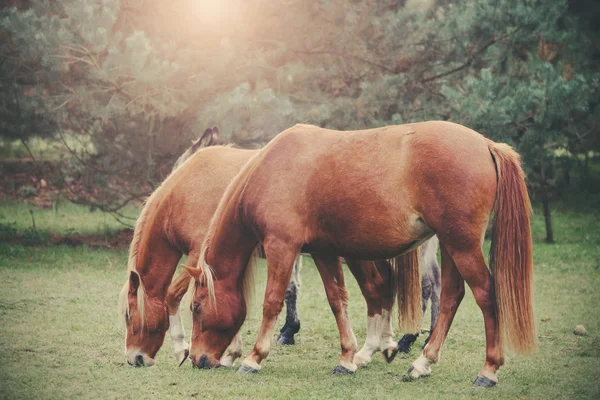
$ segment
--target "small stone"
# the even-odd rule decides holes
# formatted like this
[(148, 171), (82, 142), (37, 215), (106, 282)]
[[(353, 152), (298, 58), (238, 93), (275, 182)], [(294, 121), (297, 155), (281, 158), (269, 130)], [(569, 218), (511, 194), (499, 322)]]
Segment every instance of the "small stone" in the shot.
[(577, 325), (575, 328), (573, 333), (576, 335), (581, 336), (586, 336), (588, 333), (584, 326), (582, 325)]

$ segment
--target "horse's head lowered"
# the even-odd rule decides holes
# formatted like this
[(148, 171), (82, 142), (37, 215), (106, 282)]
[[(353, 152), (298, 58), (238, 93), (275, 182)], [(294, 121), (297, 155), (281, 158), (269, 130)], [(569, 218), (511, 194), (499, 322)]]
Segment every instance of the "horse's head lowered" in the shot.
[[(243, 283), (236, 279), (232, 280), (226, 279), (214, 281), (209, 267), (205, 264), (202, 268), (185, 268), (194, 279), (191, 302), (192, 318), (193, 323), (191, 337), (190, 358), (194, 366), (200, 368), (211, 368), (220, 366), (220, 359), (245, 320), (247, 309)], [(215, 299), (215, 293), (219, 293), (218, 303)]]
[(169, 326), (167, 307), (164, 302), (155, 301), (145, 297), (142, 283), (139, 274), (134, 271), (130, 271), (130, 275), (121, 292), (121, 307), (126, 326), (126, 333), (125, 356), (128, 363), (134, 366), (151, 366), (155, 363), (154, 358), (162, 345), (164, 338)]
[[(120, 306), (126, 325), (126, 335), (125, 354), (128, 364), (138, 366), (150, 366), (154, 364), (154, 358), (161, 347), (170, 324), (167, 306), (163, 298), (145, 295), (143, 282), (138, 272), (148, 268), (151, 259), (155, 261), (161, 257), (160, 252), (147, 243), (145, 237), (152, 237), (152, 235), (145, 235), (141, 232), (151, 230), (158, 222), (147, 223), (148, 217), (151, 213), (151, 204), (155, 204), (164, 198), (156, 190), (148, 201), (137, 222), (130, 252), (130, 263), (140, 269), (130, 270), (128, 279), (121, 292), (120, 301)], [(215, 145), (219, 139), (219, 129), (215, 126), (206, 129), (200, 138), (193, 142), (190, 146), (175, 163), (172, 174), (177, 173), (178, 167), (193, 156), (199, 149)], [(144, 253), (147, 257), (138, 257), (138, 251)], [(143, 275), (148, 279), (148, 275)]]

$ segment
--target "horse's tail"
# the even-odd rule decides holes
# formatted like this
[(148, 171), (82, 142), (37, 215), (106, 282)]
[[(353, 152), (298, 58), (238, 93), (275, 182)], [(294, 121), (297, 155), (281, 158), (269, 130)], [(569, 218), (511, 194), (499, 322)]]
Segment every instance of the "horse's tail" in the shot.
[(420, 249), (417, 248), (406, 253), (396, 257), (392, 261), (396, 276), (395, 285), (395, 291), (397, 296), (398, 308), (398, 318), (401, 331), (405, 333), (415, 334), (419, 333), (422, 323), (421, 296), (420, 255)]
[(488, 141), (488, 147), (496, 165), (497, 175), (497, 190), (494, 211), (490, 257), (490, 265), (494, 276), (497, 313), (501, 338), (508, 347), (519, 353), (527, 353), (535, 351), (537, 343), (533, 305), (533, 276), (532, 242), (530, 225), (531, 205), (519, 156), (510, 146)]

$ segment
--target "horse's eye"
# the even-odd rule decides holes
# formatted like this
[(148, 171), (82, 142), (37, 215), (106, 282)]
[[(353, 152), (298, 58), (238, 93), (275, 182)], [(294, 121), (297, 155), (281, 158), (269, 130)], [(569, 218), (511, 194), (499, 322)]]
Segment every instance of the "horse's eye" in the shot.
[(199, 313), (200, 309), (200, 304), (198, 303), (194, 303), (192, 309), (194, 313)]
[(130, 314), (129, 311), (126, 311), (125, 314), (125, 318), (127, 322), (130, 318)]

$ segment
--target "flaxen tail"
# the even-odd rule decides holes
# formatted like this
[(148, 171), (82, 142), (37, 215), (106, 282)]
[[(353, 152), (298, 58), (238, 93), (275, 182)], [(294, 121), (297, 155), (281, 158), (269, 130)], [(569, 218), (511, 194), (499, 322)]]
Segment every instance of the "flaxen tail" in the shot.
[(421, 297), (420, 252), (419, 247), (405, 254), (395, 257), (392, 261), (395, 271), (396, 280), (395, 284), (396, 286), (395, 291), (397, 296), (398, 308), (398, 314), (400, 329), (403, 333), (415, 334), (419, 333), (422, 323)]
[(497, 311), (501, 338), (508, 347), (519, 353), (529, 353), (536, 350), (537, 340), (533, 307), (533, 267), (531, 231), (530, 227), (531, 207), (519, 155), (509, 146), (488, 141), (488, 148), (495, 161), (498, 181), (495, 205), (490, 256), (490, 265), (494, 276)]

